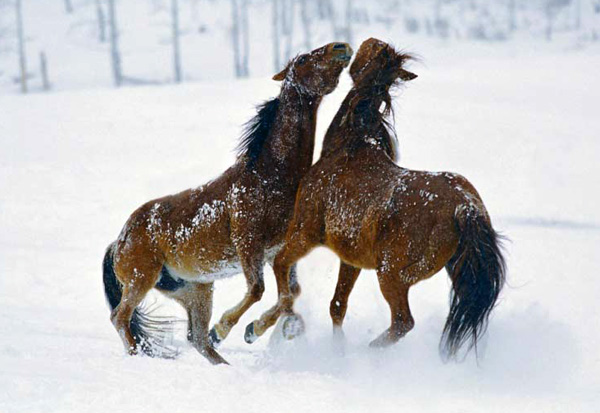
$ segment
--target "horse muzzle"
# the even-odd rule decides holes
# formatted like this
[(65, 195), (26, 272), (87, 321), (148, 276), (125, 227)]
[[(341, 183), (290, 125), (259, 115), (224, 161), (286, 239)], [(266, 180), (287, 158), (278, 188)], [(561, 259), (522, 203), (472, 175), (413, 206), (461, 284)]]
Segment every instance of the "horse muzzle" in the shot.
[(345, 62), (347, 63), (352, 59), (353, 51), (351, 47), (348, 43), (333, 43), (332, 46), (331, 51), (334, 57), (332, 58), (335, 60)]

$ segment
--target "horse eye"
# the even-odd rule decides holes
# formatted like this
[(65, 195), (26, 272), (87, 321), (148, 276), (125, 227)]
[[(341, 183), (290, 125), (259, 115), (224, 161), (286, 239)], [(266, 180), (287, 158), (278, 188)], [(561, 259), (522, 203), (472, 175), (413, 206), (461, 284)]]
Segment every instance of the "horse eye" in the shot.
[(306, 56), (302, 56), (300, 57), (299, 57), (297, 62), (299, 65), (303, 65), (306, 62), (307, 58)]

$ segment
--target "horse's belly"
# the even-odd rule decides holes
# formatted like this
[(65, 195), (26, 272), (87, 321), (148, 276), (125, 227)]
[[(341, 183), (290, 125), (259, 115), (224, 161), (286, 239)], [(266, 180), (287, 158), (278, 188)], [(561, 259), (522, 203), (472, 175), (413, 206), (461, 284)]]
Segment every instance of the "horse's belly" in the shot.
[(214, 268), (209, 271), (199, 269), (197, 270), (189, 270), (165, 265), (170, 275), (176, 279), (181, 279), (189, 282), (210, 283), (220, 279), (228, 278), (237, 275), (243, 271), (240, 263), (237, 259), (230, 261), (222, 261), (216, 264)]

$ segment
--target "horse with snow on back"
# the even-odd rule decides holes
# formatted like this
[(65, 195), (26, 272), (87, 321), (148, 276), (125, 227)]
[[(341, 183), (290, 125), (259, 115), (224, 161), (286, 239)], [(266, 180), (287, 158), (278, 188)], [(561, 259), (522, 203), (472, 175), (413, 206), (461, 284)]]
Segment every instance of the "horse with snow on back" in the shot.
[[(131, 215), (117, 240), (108, 247), (104, 260), (104, 277), (105, 293), (112, 311), (111, 320), (122, 340), (127, 352), (133, 355), (140, 351), (152, 356), (173, 356), (173, 351), (163, 343), (168, 333), (169, 321), (145, 314), (141, 304), (145, 295), (154, 287), (186, 308), (188, 316), (188, 337), (194, 347), (212, 363), (227, 363), (214, 349), (214, 344), (224, 339), (249, 307), (260, 300), (264, 290), (263, 267), (265, 261), (271, 261), (283, 242), (286, 228), (292, 214), (296, 191), (301, 178), (308, 170), (312, 162), (317, 111), (323, 96), (334, 91), (342, 71), (349, 63), (353, 51), (347, 43), (332, 43), (293, 59), (274, 79), (283, 82), (279, 96), (261, 105), (256, 117), (248, 123), (236, 163), (215, 180), (201, 187), (147, 202)], [(247, 282), (247, 292), (242, 301), (224, 314), (208, 335), (212, 307), (213, 281), (243, 272)], [(297, 285), (292, 285), (291, 289), (298, 292)]]
[(479, 194), (468, 180), (456, 173), (415, 171), (396, 165), (396, 138), (388, 120), (391, 109), (390, 87), (417, 77), (402, 67), (411, 57), (376, 39), (369, 39), (362, 44), (350, 69), (354, 85), (342, 104), (326, 134), (321, 157), (302, 180), (297, 194), (294, 215), (287, 232), (285, 245), (275, 258), (274, 266), (279, 292), (278, 303), (260, 318), (247, 327), (246, 339), (250, 343), (273, 325), (281, 314), (286, 314), (283, 325), (283, 334), (290, 339), (304, 326), (301, 318), (293, 312), (294, 295), (289, 291), (289, 269), (316, 246), (325, 246), (335, 252), (342, 261), (335, 293), (330, 305), (335, 337), (343, 337), (342, 327), (349, 296), (361, 269), (375, 269), (382, 293), (391, 311), (391, 326), (370, 343), (374, 347), (386, 347), (396, 342), (413, 328), (414, 320), (409, 307), (408, 296), (410, 287), (432, 276), (445, 267), (452, 281), (450, 310), (443, 332), (440, 349), (446, 358), (454, 357), (465, 343), (471, 350), (485, 331), (489, 315), (494, 307), (505, 280), (505, 265), (500, 249), (500, 237), (495, 231)]

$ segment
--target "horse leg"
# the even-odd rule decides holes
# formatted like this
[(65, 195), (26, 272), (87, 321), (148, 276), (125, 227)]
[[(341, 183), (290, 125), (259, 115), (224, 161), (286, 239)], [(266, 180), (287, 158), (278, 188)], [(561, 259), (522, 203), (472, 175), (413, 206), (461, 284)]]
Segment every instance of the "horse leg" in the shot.
[(294, 267), (296, 262), (311, 251), (316, 244), (309, 241), (304, 237), (296, 236), (297, 242), (287, 242), (275, 258), (273, 267), (276, 279), (278, 294), (278, 300), (276, 304), (262, 315), (259, 320), (256, 320), (247, 326), (244, 338), (247, 343), (253, 343), (257, 338), (265, 333), (267, 329), (274, 325), (282, 313), (286, 313), (290, 315), (283, 327), (285, 337), (290, 339), (299, 334), (303, 331), (303, 323), (299, 317), (293, 313), (292, 309), (295, 297), (292, 292), (290, 280), (290, 270)]
[(389, 306), (391, 311), (391, 326), (378, 337), (370, 343), (370, 347), (386, 347), (397, 342), (402, 337), (408, 333), (414, 326), (414, 320), (410, 311), (408, 300), (408, 293), (409, 289), (412, 284), (405, 282), (405, 275), (401, 270), (400, 274), (387, 268), (379, 268), (377, 273), (381, 291)]
[(213, 345), (217, 345), (228, 336), (231, 330), (238, 322), (241, 317), (250, 307), (261, 299), (264, 292), (263, 263), (263, 253), (262, 249), (257, 248), (253, 251), (260, 251), (253, 254), (249, 253), (243, 253), (240, 257), (244, 274), (247, 282), (247, 292), (241, 302), (224, 313), (218, 323), (210, 330), (209, 337)]
[(208, 335), (208, 328), (212, 314), (213, 292), (213, 283), (194, 283), (194, 293), (193, 298), (189, 303), (187, 307), (189, 318), (191, 342), (198, 352), (206, 358), (213, 364), (229, 364), (223, 357), (218, 354), (211, 344)]
[(333, 324), (334, 337), (341, 339), (344, 337), (342, 326), (347, 309), (347, 305), (350, 294), (360, 273), (361, 269), (352, 266), (341, 261), (336, 289), (330, 304), (330, 314)]
[(137, 307), (142, 301), (145, 296), (154, 286), (158, 280), (161, 266), (159, 265), (146, 265), (146, 266), (135, 267), (131, 272), (131, 276), (126, 278), (120, 277), (117, 270), (117, 277), (121, 280), (127, 280), (123, 285), (123, 290), (121, 300), (119, 304), (111, 313), (111, 321), (122, 339), (125, 349), (130, 355), (134, 355), (138, 353), (138, 345), (144, 345), (144, 343), (138, 343), (131, 329), (131, 324), (132, 318)]
[(213, 291), (214, 287), (213, 283), (206, 283), (186, 282), (184, 286), (172, 291), (161, 291), (169, 297), (176, 300), (186, 310), (188, 317), (188, 324), (187, 339), (199, 352), (213, 364), (229, 364), (215, 350), (212, 346), (208, 337), (208, 327), (212, 313), (213, 297)]
[(301, 291), (301, 288), (298, 282), (297, 273), (297, 264), (295, 264), (291, 266), (289, 274), (289, 285), (291, 294), (296, 298), (300, 295)]

